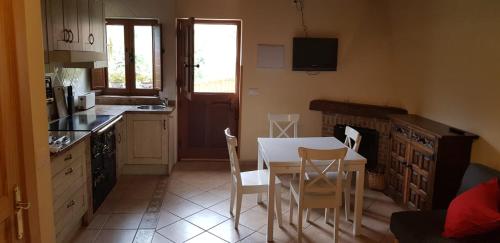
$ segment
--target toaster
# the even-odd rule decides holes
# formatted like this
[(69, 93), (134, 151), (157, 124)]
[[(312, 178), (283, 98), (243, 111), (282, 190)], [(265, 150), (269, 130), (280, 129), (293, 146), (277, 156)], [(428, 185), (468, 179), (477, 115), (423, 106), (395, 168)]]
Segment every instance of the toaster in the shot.
[(78, 98), (78, 105), (79, 109), (84, 110), (90, 109), (91, 108), (95, 106), (95, 93), (91, 92), (83, 95), (80, 95)]

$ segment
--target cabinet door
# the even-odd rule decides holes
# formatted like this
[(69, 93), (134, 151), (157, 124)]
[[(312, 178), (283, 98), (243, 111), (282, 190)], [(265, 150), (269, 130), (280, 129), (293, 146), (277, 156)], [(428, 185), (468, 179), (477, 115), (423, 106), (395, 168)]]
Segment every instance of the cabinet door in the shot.
[(103, 53), (105, 45), (104, 40), (105, 27), (104, 14), (104, 9), (103, 0), (79, 0), (82, 6), (81, 8), (83, 12), (81, 24), (82, 28), (83, 48), (84, 51), (91, 51)]
[(51, 36), (52, 42), (52, 48), (48, 48), (51, 50), (74, 50), (78, 51), (82, 50), (82, 46), (81, 31), (79, 21), (79, 0), (50, 0), (50, 11), (48, 11), (50, 20)]
[(128, 155), (127, 164), (168, 164), (168, 124), (166, 115), (146, 114), (148, 115), (130, 114), (127, 118), (127, 139)]
[(391, 151), (389, 167), (388, 174), (388, 188), (392, 198), (397, 202), (406, 203), (408, 200), (408, 160), (410, 149), (409, 142), (404, 138), (398, 134), (393, 133), (391, 143)]
[(415, 209), (431, 209), (432, 190), (433, 192), (432, 182), (435, 166), (434, 156), (426, 151), (420, 149), (412, 145), (411, 150), (411, 154), (409, 162), (410, 166), (409, 181), (409, 196), (408, 207)]
[(125, 116), (124, 116), (121, 121), (118, 122), (115, 127), (116, 131), (116, 150), (117, 168), (116, 173), (116, 175), (118, 179), (121, 174), (121, 170), (126, 161), (127, 157), (126, 140), (126, 120)]

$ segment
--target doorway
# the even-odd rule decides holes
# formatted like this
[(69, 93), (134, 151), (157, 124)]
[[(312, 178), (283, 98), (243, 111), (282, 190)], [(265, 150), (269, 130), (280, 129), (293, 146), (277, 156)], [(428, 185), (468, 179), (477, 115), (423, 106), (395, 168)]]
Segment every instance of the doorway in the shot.
[(178, 117), (179, 160), (228, 160), (228, 155), (224, 132), (225, 128), (229, 127), (234, 135), (238, 135), (239, 123), (240, 91), (240, 81), (241, 67), (240, 63), (241, 43), (241, 20), (221, 20), (199, 19), (178, 19), (177, 50), (179, 119)]

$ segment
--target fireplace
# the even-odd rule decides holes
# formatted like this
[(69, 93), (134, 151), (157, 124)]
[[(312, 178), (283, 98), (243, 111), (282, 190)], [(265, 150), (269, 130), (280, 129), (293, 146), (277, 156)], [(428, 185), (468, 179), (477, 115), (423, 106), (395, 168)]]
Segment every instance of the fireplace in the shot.
[[(373, 169), (379, 165), (387, 166), (390, 156), (390, 138), (391, 124), (388, 115), (395, 114), (407, 114), (406, 110), (400, 108), (350, 103), (324, 100), (313, 100), (310, 104), (310, 110), (322, 111), (322, 136), (331, 136), (335, 134), (336, 138), (338, 133), (343, 133), (342, 127), (346, 125), (353, 127), (361, 133), (362, 139), (359, 152), (367, 158), (367, 169)], [(362, 150), (361, 146), (366, 147), (366, 152)], [(339, 135), (338, 137), (343, 141), (343, 137)]]
[[(378, 156), (379, 138), (379, 134), (377, 130), (366, 128), (353, 126), (351, 127), (355, 129), (360, 133), (362, 138), (360, 146), (358, 150), (359, 153), (367, 159), (366, 169), (370, 170), (375, 169), (378, 164)], [(338, 124), (334, 126), (334, 132), (332, 135), (339, 139), (340, 141), (344, 141), (346, 137), (345, 134), (345, 130), (346, 124)]]

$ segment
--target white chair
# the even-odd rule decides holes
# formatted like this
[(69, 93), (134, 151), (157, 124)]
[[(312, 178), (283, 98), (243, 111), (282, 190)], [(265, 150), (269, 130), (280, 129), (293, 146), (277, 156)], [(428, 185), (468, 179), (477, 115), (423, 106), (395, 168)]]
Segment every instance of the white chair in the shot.
[[(233, 207), (236, 202), (235, 228), (238, 228), (240, 214), (243, 194), (268, 193), (269, 177), (267, 170), (259, 170), (240, 172), (239, 161), (236, 149), (237, 145), (237, 138), (231, 134), (230, 129), (226, 127), (225, 134), (229, 153), (231, 172), (231, 187), (230, 210), (231, 215), (233, 215)], [(276, 212), (279, 226), (283, 225), (282, 224), (281, 197), (281, 183), (279, 179), (276, 179), (275, 183), (276, 203)]]
[[(352, 177), (352, 172), (344, 172), (344, 177), (343, 175), (344, 183), (343, 181), (344, 187), (344, 201), (345, 217), (348, 222), (350, 215), (350, 210)], [(344, 145), (357, 152), (359, 148), (362, 137), (358, 131), (346, 125), (345, 132), (346, 138), (344, 142)], [(330, 172), (326, 175), (334, 180), (338, 174), (334, 172)], [(325, 209), (325, 224), (328, 222), (328, 218), (326, 217), (329, 213), (328, 209)], [(314, 172), (307, 175), (311, 177), (316, 177)]]
[[(272, 114), (268, 113), (269, 127), (269, 137), (273, 137), (278, 138), (283, 137), (290, 138), (289, 131), (293, 127), (292, 133), (293, 131), (292, 137), (296, 138), (298, 135), (297, 129), (298, 123), (300, 116), (299, 114)], [(276, 133), (274, 130), (275, 127), (278, 131)]]
[[(338, 242), (339, 216), (339, 211), (342, 199), (342, 186), (343, 180), (340, 176), (333, 179), (326, 175), (330, 171), (340, 174), (344, 173), (343, 166), (343, 160), (347, 152), (347, 148), (336, 149), (332, 150), (319, 150), (300, 147), (298, 151), (301, 161), (300, 174), (299, 179), (292, 180), (290, 188), (290, 198), (289, 219), (290, 225), (293, 220), (293, 204), (297, 204), (298, 208), (298, 222), (297, 226), (298, 236), (298, 241), (301, 242), (302, 236), (302, 221), (303, 209), (322, 208), (334, 208), (334, 242)], [(317, 173), (315, 178), (309, 178), (305, 170), (312, 170)]]

